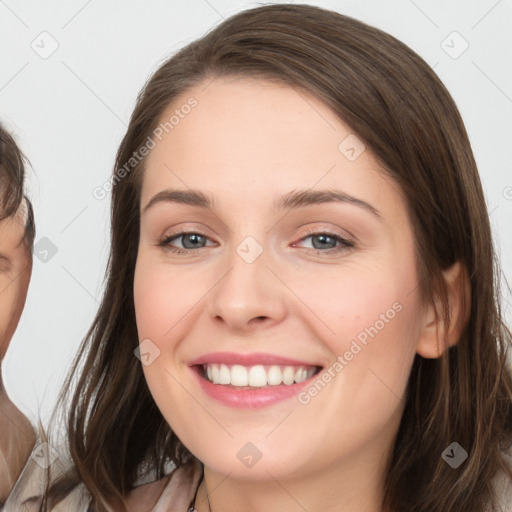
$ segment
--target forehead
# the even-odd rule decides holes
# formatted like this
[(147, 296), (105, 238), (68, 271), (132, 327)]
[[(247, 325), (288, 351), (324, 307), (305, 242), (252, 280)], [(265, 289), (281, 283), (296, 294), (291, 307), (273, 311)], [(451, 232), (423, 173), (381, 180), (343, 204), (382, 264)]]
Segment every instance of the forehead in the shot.
[[(274, 197), (288, 192), (293, 189), (326, 188), (342, 189), (361, 196), (367, 201), (382, 202), (387, 192), (391, 203), (401, 199), (398, 187), (383, 172), (377, 160), (347, 125), (336, 116), (325, 104), (306, 92), (281, 84), (260, 79), (233, 77), (226, 77), (199, 84), (183, 93), (166, 110), (160, 121), (162, 127), (173, 116), (177, 120), (151, 151), (146, 161), (142, 192), (142, 203), (165, 188), (193, 188), (208, 191), (214, 196), (225, 196), (236, 190), (240, 200), (252, 202), (272, 201)], [(197, 103), (194, 108), (183, 108), (193, 97)]]

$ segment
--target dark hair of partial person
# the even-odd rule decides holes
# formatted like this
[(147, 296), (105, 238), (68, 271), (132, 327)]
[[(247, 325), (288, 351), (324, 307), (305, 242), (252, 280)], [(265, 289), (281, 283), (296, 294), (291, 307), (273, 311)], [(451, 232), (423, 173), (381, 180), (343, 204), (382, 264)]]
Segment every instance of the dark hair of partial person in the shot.
[(25, 175), (25, 159), (22, 153), (11, 134), (0, 124), (0, 221), (14, 216), (18, 212), (24, 198), (28, 209), (27, 221), (26, 219), (24, 243), (26, 249), (31, 256), (35, 235), (35, 225), (33, 209), (31, 202), (24, 193)]
[[(435, 306), (437, 315), (449, 324), (447, 289), (441, 272), (459, 261), (466, 267), (471, 289), (470, 315), (458, 342), (434, 360), (415, 355), (407, 387), (403, 414), (386, 470), (383, 509), (398, 512), (483, 512), (495, 499), (493, 479), (500, 471), (512, 478), (512, 470), (504, 453), (512, 446), (512, 377), (506, 354), (512, 338), (500, 312), (499, 265), (494, 250), (486, 204), (473, 152), (460, 114), (449, 92), (427, 63), (411, 49), (391, 35), (348, 16), (310, 5), (274, 4), (239, 12), (175, 53), (155, 71), (139, 95), (125, 135), (118, 150), (114, 170), (122, 168), (153, 133), (169, 105), (192, 86), (226, 76), (242, 76), (273, 81), (313, 95), (332, 110), (360, 138), (403, 193), (414, 230), (422, 299)], [(133, 285), (139, 237), (141, 187), (145, 158), (122, 179), (113, 179), (111, 214), (111, 247), (106, 273), (106, 285), (99, 310), (81, 346), (59, 403), (66, 404), (68, 447), (73, 466), (62, 478), (55, 479), (44, 495), (41, 511), (52, 507), (82, 481), (91, 496), (91, 511), (123, 510), (142, 468), (152, 468), (157, 478), (163, 477), (169, 460), (179, 468), (193, 457), (169, 426), (149, 392), (139, 360), (133, 354), (139, 343), (134, 308)], [(470, 455), (461, 468), (453, 470), (440, 455), (455, 439)]]

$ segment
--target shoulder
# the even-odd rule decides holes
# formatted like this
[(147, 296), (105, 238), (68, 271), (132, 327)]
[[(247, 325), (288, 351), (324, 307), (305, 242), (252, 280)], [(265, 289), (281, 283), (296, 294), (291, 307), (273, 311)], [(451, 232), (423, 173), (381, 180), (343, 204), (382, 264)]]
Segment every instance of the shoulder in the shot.
[[(202, 473), (202, 465), (197, 459), (193, 459), (181, 467), (172, 466), (168, 475), (161, 479), (139, 485), (132, 490), (127, 497), (128, 512), (148, 512), (155, 506), (162, 507), (170, 503), (179, 508), (172, 509), (179, 511), (183, 508), (184, 512), (188, 510), (188, 505), (194, 498)], [(38, 512), (46, 481), (46, 465), (52, 462), (46, 460), (46, 464), (38, 463), (36, 447), (14, 488), (3, 507), (0, 507), (1, 512), (18, 512), (22, 510), (29, 512)], [(72, 490), (68, 496), (54, 508), (52, 512), (85, 512), (88, 508), (90, 496), (83, 482)], [(53, 473), (53, 476), (60, 474), (58, 470)], [(139, 482), (146, 481), (142, 478)]]
[[(6, 502), (2, 512), (38, 512), (45, 491), (48, 475), (47, 468), (51, 467), (50, 475), (54, 478), (59, 477), (65, 468), (59, 457), (59, 452), (50, 446), (45, 440), (38, 436), (36, 443), (22, 472)], [(52, 510), (56, 512), (80, 512), (87, 510), (88, 496), (87, 491), (84, 485), (80, 484), (60, 503)]]
[(166, 486), (167, 486), (172, 475), (153, 482), (141, 485), (132, 490), (128, 496), (127, 503), (129, 512), (145, 512), (155, 506), (163, 492)]
[[(496, 498), (499, 512), (506, 512), (512, 510), (512, 481), (504, 471), (499, 473), (493, 480), (493, 485), (495, 497)], [(512, 468), (512, 444), (510, 450), (503, 452), (504, 458), (509, 467)]]
[(40, 465), (36, 462), (35, 455), (39, 453), (36, 446), (33, 451), (11, 492), (5, 504), (4, 512), (18, 511), (21, 503), (33, 501), (34, 496), (40, 496), (44, 489), (45, 476), (46, 476), (44, 465)]
[(180, 510), (187, 511), (190, 503), (194, 498), (202, 473), (202, 465), (196, 460), (181, 467), (173, 469), (171, 473), (165, 477), (159, 480), (141, 485), (132, 490), (128, 496), (127, 500), (128, 512), (148, 512), (157, 506), (162, 507), (171, 503), (176, 507), (172, 510)]

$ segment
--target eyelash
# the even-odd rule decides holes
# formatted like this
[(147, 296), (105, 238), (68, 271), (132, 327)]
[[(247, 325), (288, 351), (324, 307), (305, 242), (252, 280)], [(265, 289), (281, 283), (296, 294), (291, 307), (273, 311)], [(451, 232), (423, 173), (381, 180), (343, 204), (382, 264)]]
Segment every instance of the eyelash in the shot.
[[(313, 236), (326, 235), (340, 244), (336, 247), (324, 250), (312, 248), (308, 248), (308, 251), (314, 251), (318, 254), (330, 254), (354, 248), (355, 244), (351, 241), (336, 234), (328, 231), (311, 231), (299, 240), (301, 242)], [(209, 237), (199, 231), (184, 231), (166, 237), (159, 242), (158, 246), (162, 247), (173, 253), (181, 253), (185, 252), (191, 255), (195, 254), (204, 247), (198, 249), (174, 248), (168, 244), (172, 241), (188, 235), (199, 235), (207, 240)]]

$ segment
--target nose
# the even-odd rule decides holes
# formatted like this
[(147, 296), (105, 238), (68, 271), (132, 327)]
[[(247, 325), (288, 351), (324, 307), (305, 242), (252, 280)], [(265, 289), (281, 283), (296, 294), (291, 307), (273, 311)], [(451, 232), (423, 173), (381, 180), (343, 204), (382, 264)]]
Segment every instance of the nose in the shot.
[(269, 327), (280, 322), (285, 318), (287, 310), (286, 301), (288, 300), (285, 286), (276, 276), (276, 272), (268, 267), (264, 251), (255, 261), (249, 262), (234, 250), (227, 259), (226, 270), (222, 273), (222, 277), (209, 295), (209, 312), (214, 321), (237, 333), (250, 332), (259, 327)]

